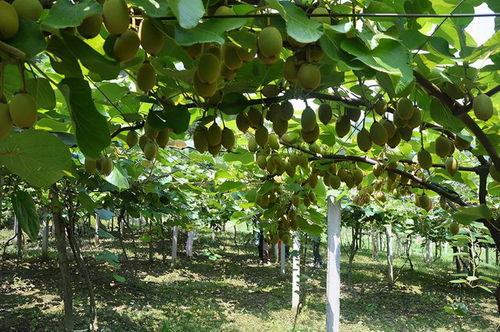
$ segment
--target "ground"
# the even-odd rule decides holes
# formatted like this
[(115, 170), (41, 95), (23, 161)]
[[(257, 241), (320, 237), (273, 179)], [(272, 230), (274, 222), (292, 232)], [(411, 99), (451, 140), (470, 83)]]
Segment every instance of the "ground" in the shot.
[[(89, 267), (98, 302), (99, 328), (104, 331), (293, 331), (295, 312), (290, 311), (291, 297), (290, 265), (286, 275), (280, 275), (278, 265), (258, 266), (256, 251), (248, 234), (240, 234), (236, 248), (232, 233), (220, 233), (213, 242), (208, 233), (199, 236), (195, 243), (196, 258), (189, 260), (181, 254), (175, 265), (156, 254), (154, 263), (147, 260), (146, 244), (134, 248), (131, 243), (127, 243), (129, 258), (117, 271), (108, 264), (89, 259)], [(425, 266), (420, 252), (416, 251), (414, 257), (415, 271), (411, 271), (405, 266), (401, 271), (394, 286), (390, 287), (385, 278), (386, 262), (382, 254), (379, 260), (372, 259), (368, 248), (360, 251), (353, 266), (352, 287), (342, 284), (341, 313), (341, 331), (498, 331), (500, 320), (493, 295), (482, 290), (450, 284), (449, 271), (454, 267), (449, 259), (435, 261), (429, 266)], [(60, 331), (62, 305), (58, 290), (60, 278), (55, 253), (46, 262), (40, 259), (38, 249), (26, 250), (24, 260), (19, 264), (13, 257), (0, 261), (0, 331)], [(314, 269), (309, 266), (312, 252), (310, 246), (306, 252), (308, 265), (304, 267), (306, 301), (304, 308), (298, 317), (295, 331), (323, 331), (325, 324), (325, 288), (326, 268)], [(77, 329), (86, 329), (86, 286), (74, 267), (76, 324)], [(83, 245), (89, 255), (88, 249), (121, 252), (115, 240), (103, 240), (98, 248), (85, 239)], [(469, 311), (462, 317), (445, 312), (444, 308), (452, 301), (462, 301)], [(499, 267), (488, 265), (485, 271), (489, 276), (498, 280), (500, 275)], [(341, 279), (346, 281), (346, 258), (343, 254)], [(126, 282), (114, 281), (113, 273), (125, 276)], [(400, 257), (395, 261), (396, 275), (403, 261)]]

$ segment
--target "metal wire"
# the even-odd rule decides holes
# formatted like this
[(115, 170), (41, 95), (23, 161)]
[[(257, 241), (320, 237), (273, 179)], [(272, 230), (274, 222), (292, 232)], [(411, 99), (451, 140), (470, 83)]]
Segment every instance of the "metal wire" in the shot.
[[(340, 14), (331, 13), (329, 14), (307, 14), (308, 17), (321, 17), (344, 18), (360, 18), (364, 17), (371, 18), (471, 18), (494, 17), (500, 17), (500, 13), (463, 13), (451, 14), (453, 13), (445, 14), (423, 14), (407, 13), (403, 14), (395, 13), (372, 13)], [(215, 18), (219, 19), (240, 18), (280, 17), (282, 15), (278, 13), (266, 13), (264, 14), (255, 14), (233, 15), (207, 15), (202, 17), (202, 19), (208, 19)], [(178, 20), (174, 15), (169, 17), (159, 17), (160, 20)]]

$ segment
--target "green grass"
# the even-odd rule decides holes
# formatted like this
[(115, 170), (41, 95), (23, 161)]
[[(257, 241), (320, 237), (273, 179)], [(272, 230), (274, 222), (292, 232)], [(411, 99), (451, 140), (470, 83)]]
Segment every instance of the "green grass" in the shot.
[[(222, 256), (215, 262), (200, 254), (190, 261), (180, 253), (179, 261), (173, 264), (168, 260), (163, 262), (157, 253), (153, 263), (147, 262), (147, 248), (144, 244), (134, 249), (131, 243), (127, 242), (129, 261), (122, 263), (118, 272), (106, 264), (89, 259), (89, 268), (97, 296), (100, 331), (163, 331), (205, 331), (292, 331), (294, 314), (290, 309), (291, 297), (290, 265), (285, 276), (280, 275), (278, 265), (258, 266), (256, 248), (251, 244), (243, 245), (252, 236), (241, 232), (238, 237), (238, 251), (234, 244), (232, 225), (213, 242), (207, 234), (201, 234), (195, 244), (195, 253), (201, 253), (205, 248)], [(360, 251), (353, 264), (352, 288), (342, 285), (341, 312), (341, 331), (495, 331), (500, 323), (493, 295), (481, 290), (450, 284), (453, 265), (449, 259), (436, 261), (426, 267), (421, 257), (413, 257), (416, 271), (410, 271), (405, 267), (392, 288), (385, 279), (386, 265), (382, 252), (379, 260), (372, 260), (370, 251), (365, 249)], [(24, 262), (18, 263), (13, 259), (0, 262), (0, 331), (56, 331), (60, 329), (62, 306), (58, 291), (59, 273), (54, 252), (48, 262), (40, 260), (38, 250), (27, 249)], [(304, 285), (306, 301), (297, 323), (297, 331), (323, 331), (325, 323), (325, 269), (313, 269), (307, 266), (303, 272), (308, 278)], [(86, 289), (73, 264), (76, 320), (78, 329), (86, 328)], [(98, 248), (89, 245), (89, 241), (83, 240), (87, 257), (103, 249), (121, 253), (117, 243), (103, 240)], [(466, 304), (469, 310), (462, 318), (448, 313), (442, 309), (452, 301), (460, 301)], [(482, 272), (498, 280), (500, 273), (497, 266), (489, 265)], [(128, 280), (124, 283), (116, 282), (111, 275), (116, 272)], [(343, 254), (341, 278), (346, 281), (346, 258)], [(395, 261), (396, 271), (403, 261), (397, 257)], [(307, 252), (307, 263), (311, 261), (311, 247)], [(245, 232), (247, 227), (238, 226), (239, 231)], [(8, 232), (1, 232), (2, 240)]]

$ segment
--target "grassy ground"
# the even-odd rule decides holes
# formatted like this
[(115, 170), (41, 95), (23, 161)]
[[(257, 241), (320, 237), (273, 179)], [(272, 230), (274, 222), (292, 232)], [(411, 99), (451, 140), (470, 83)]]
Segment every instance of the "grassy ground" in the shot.
[[(243, 245), (250, 235), (241, 234), (238, 238), (239, 246), (235, 246), (231, 233), (224, 233), (212, 242), (207, 233), (195, 241), (196, 258), (189, 260), (180, 254), (178, 263), (163, 262), (158, 254), (153, 262), (147, 262), (147, 249), (145, 245), (134, 248), (131, 243), (126, 243), (130, 260), (122, 264), (118, 272), (108, 264), (89, 259), (89, 267), (97, 296), (100, 331), (292, 331), (294, 315), (289, 308), (291, 300), (291, 280), (289, 265), (287, 275), (281, 277), (278, 265), (260, 266), (256, 263), (256, 248), (250, 243)], [(437, 261), (427, 268), (420, 257), (414, 257), (415, 271), (409, 271), (405, 266), (392, 289), (385, 280), (386, 264), (384, 259), (372, 260), (369, 250), (361, 250), (354, 262), (351, 287), (342, 284), (341, 315), (341, 331), (497, 331), (500, 324), (493, 295), (479, 289), (463, 288), (449, 283), (449, 272), (453, 267), (451, 262)], [(13, 259), (0, 262), (0, 331), (59, 331), (62, 306), (58, 290), (60, 278), (54, 251), (48, 261), (42, 261), (36, 249), (26, 250), (24, 262), (18, 263)], [(304, 273), (308, 278), (304, 285), (306, 297), (305, 305), (298, 318), (296, 331), (323, 331), (325, 322), (325, 284), (326, 270), (306, 267)], [(84, 330), (86, 314), (86, 288), (74, 268), (76, 327)], [(461, 301), (468, 307), (468, 313), (461, 317), (446, 312), (442, 309), (453, 301)], [(102, 241), (97, 249), (84, 241), (88, 256), (100, 250), (120, 251), (115, 241)], [(484, 272), (498, 281), (500, 272), (496, 266), (486, 266)], [(123, 283), (114, 280), (112, 275), (116, 272), (128, 280)], [(215, 260), (210, 259), (209, 251), (220, 256)], [(342, 279), (346, 281), (344, 254)], [(2, 232), (0, 238), (3, 243), (9, 234)], [(401, 266), (403, 261), (396, 258), (395, 267)], [(308, 247), (308, 264), (311, 259), (311, 251)]]

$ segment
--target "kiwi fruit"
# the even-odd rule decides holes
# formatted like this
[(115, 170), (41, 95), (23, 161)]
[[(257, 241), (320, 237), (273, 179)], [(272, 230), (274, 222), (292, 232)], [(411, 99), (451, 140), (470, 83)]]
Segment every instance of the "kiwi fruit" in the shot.
[(144, 150), (145, 144), (151, 139), (145, 135), (141, 135), (139, 138), (139, 147), (142, 149), (140, 150)]
[(40, 18), (43, 8), (39, 0), (15, 0), (12, 4), (16, 10), (18, 14), (18, 16), (31, 21), (36, 21)]
[(306, 131), (302, 129), (301, 131), (301, 135), (303, 139), (306, 143), (312, 143), (316, 141), (319, 137), (319, 126), (317, 125), (310, 131)]
[(103, 21), (103, 16), (100, 14), (94, 14), (90, 16), (89, 16), (83, 20), (81, 24), (77, 27), (77, 30), (81, 36), (87, 39), (90, 39), (95, 37), (99, 34)]
[(245, 38), (247, 42), (244, 46), (239, 46), (236, 51), (238, 56), (243, 62), (247, 62), (253, 60), (255, 57), (257, 53), (257, 40), (256, 36), (252, 32), (243, 30), (239, 30), (241, 34), (245, 34)]
[(204, 126), (199, 125), (195, 130), (193, 134), (193, 140), (194, 146), (197, 151), (201, 153), (203, 153), (208, 150), (209, 143), (208, 140), (208, 129)]
[(289, 177), (291, 177), (295, 176), (296, 171), (296, 167), (293, 165), (287, 162), (286, 161), (285, 167), (285, 171)]
[(31, 95), (27, 93), (18, 93), (12, 97), (9, 104), (9, 108), (10, 116), (14, 125), (20, 128), (31, 128), (35, 124), (38, 115), (37, 110), (35, 98)]
[[(314, 9), (311, 14), (314, 15), (329, 15), (329, 11), (326, 8), (322, 7), (318, 7)], [(326, 16), (322, 17), (311, 17), (311, 19), (321, 23), (329, 24), (331, 23), (331, 19), (329, 16)]]
[(105, 0), (103, 6), (102, 13), (104, 21), (104, 25), (110, 34), (118, 35), (122, 34), (126, 32), (128, 28), (130, 19), (129, 14), (129, 10), (125, 1), (126, 0)]
[(8, 105), (4, 103), (0, 102), (0, 139), (2, 139), (8, 135), (13, 126), (12, 120), (10, 114)]
[(254, 136), (250, 136), (248, 140), (248, 150), (251, 152), (256, 152), (258, 148), (258, 146), (256, 140)]
[(297, 77), (298, 83), (303, 89), (308, 90), (314, 90), (320, 85), (321, 81), (321, 73), (318, 66), (307, 63), (303, 63), (300, 67), (297, 73)]
[[(140, 45), (140, 41), (137, 32), (131, 29), (128, 29), (116, 39), (113, 49), (113, 53), (116, 58), (121, 61), (125, 62), (133, 59), (136, 55)], [(114, 1), (112, 0), (105, 0), (108, 1)]]
[(269, 98), (277, 96), (279, 94), (281, 90), (279, 86), (274, 84), (267, 84), (262, 88), (260, 92), (266, 97)]
[(217, 156), (220, 151), (221, 147), (221, 144), (216, 144), (218, 145), (209, 145), (208, 148), (209, 153), (213, 155), (211, 156)]
[(144, 17), (139, 27), (139, 36), (141, 45), (144, 50), (149, 54), (154, 56), (159, 54), (162, 50), (165, 44), (166, 38), (162, 32), (156, 27), (151, 18)]
[(398, 130), (396, 130), (392, 136), (391, 136), (387, 142), (387, 145), (392, 148), (394, 148), (398, 146), (401, 140), (401, 137)]
[(293, 116), (294, 112), (294, 108), (292, 104), (289, 101), (285, 101), (280, 104), (280, 118), (285, 121), (286, 121), (290, 120)]
[(170, 128), (163, 128), (165, 129), (160, 130), (157, 137), (156, 138), (156, 142), (160, 148), (165, 148), (167, 145), (169, 141), (170, 137), (169, 138), (170, 132)]
[(418, 197), (418, 206), (422, 208), (427, 211), (430, 211), (432, 208), (432, 202), (428, 196), (424, 193), (422, 195)]
[(236, 124), (238, 129), (244, 133), (247, 132), (250, 126), (250, 124), (249, 120), (246, 115), (242, 112), (236, 116)]
[(145, 158), (150, 161), (154, 160), (157, 156), (158, 152), (158, 146), (156, 142), (151, 140), (149, 140), (145, 145), (143, 150)]
[(129, 148), (133, 148), (137, 144), (139, 140), (137, 132), (134, 130), (129, 130), (126, 137), (126, 142), (129, 147)]
[(214, 123), (209, 127), (208, 132), (208, 137), (207, 135), (209, 145), (214, 146), (220, 144), (221, 144), (222, 136), (222, 131), (220, 127), (218, 126), (216, 122), (212, 122)]
[(152, 65), (148, 62), (144, 62), (138, 70), (136, 75), (137, 81), (137, 85), (143, 92), (147, 93), (155, 86), (156, 82), (156, 74), (155, 70)]
[(279, 60), (279, 54), (274, 56), (268, 57), (267, 57), (264, 55), (259, 51), (258, 51), (257, 55), (259, 59), (262, 63), (267, 65), (271, 65), (275, 63)]
[(361, 115), (361, 111), (359, 108), (347, 107), (344, 109), (344, 113), (351, 121), (356, 122), (358, 121)]
[(359, 185), (363, 181), (364, 175), (362, 171), (359, 167), (356, 167), (354, 171), (353, 172), (354, 185)]
[(298, 70), (295, 62), (295, 58), (293, 56), (286, 58), (283, 68), (283, 77), (288, 81), (292, 83), (297, 83), (298, 81)]
[(276, 134), (280, 137), (284, 135), (287, 132), (288, 128), (288, 122), (281, 119), (276, 120), (278, 121), (273, 122), (273, 129)]
[(400, 118), (397, 111), (395, 111), (393, 117), (393, 122), (395, 126), (399, 128), (406, 127), (408, 126), (408, 120), (404, 120)]
[(152, 140), (155, 140), (159, 133), (159, 131), (152, 127), (148, 121), (146, 120), (145, 124), (144, 125), (144, 132), (147, 137)]
[(465, 97), (465, 93), (456, 85), (450, 82), (444, 82), (441, 87), (442, 91), (444, 92), (450, 97), (454, 99), (461, 99)]
[(196, 74), (200, 82), (207, 84), (211, 84), (216, 82), (220, 74), (221, 68), (220, 69), (221, 64), (218, 58), (214, 55), (209, 53), (204, 53), (200, 58)]
[(498, 182), (500, 182), (500, 171), (497, 170), (494, 164), (491, 164), (489, 168), (489, 173), (494, 180)]
[(234, 134), (232, 130), (226, 127), (224, 127), (221, 134), (221, 143), (223, 147), (230, 151), (231, 150), (232, 150), (235, 144), (235, 138)]
[(325, 55), (323, 51), (319, 45), (315, 44), (308, 45), (306, 52), (307, 61), (310, 62), (317, 62), (321, 60), (324, 56)]
[(321, 122), (325, 125), (326, 125), (331, 121), (332, 117), (332, 110), (330, 105), (325, 103), (323, 103), (319, 106), (318, 111), (318, 117)]
[(279, 150), (280, 146), (279, 139), (278, 135), (274, 133), (270, 133), (272, 134), (269, 134), (269, 138), (268, 143), (269, 147), (274, 150)]
[(263, 126), (263, 123), (264, 119), (262, 114), (258, 109), (254, 108), (250, 108), (250, 109), (247, 114), (247, 117), (251, 126), (254, 128), (257, 128)]
[(202, 49), (202, 44), (198, 43), (196, 44), (190, 45), (185, 47), (185, 49), (188, 55), (193, 59), (197, 58), (200, 53), (201, 53)]
[(97, 167), (97, 161), (93, 159), (87, 158), (85, 158), (84, 163), (84, 168), (85, 172), (90, 173), (92, 173), (96, 171)]
[(374, 105), (374, 109), (376, 113), (380, 115), (384, 115), (387, 110), (387, 106), (388, 108), (387, 102), (383, 99), (379, 99)]
[(405, 140), (406, 141), (410, 141), (413, 133), (412, 128), (404, 127), (399, 127), (401, 128), (397, 128), (398, 133), (399, 132), (401, 139)]
[(266, 119), (272, 121), (270, 122), (274, 122), (280, 118), (279, 114), (280, 112), (280, 106), (278, 103), (274, 103), (270, 105), (265, 115), (265, 117)]
[(396, 132), (396, 128), (392, 122), (386, 119), (383, 119), (383, 120), (379, 122), (383, 125), (387, 133), (388, 138), (391, 138), (394, 134)]
[(350, 129), (350, 119), (346, 115), (342, 115), (344, 116), (339, 117), (336, 122), (335, 125), (337, 136), (342, 137), (346, 136), (349, 133)]
[(429, 169), (432, 165), (432, 157), (430, 153), (426, 150), (425, 149), (421, 149), (418, 153), (417, 155), (417, 159), (419, 166), (423, 169)]
[(313, 109), (309, 107), (306, 107), (301, 116), (301, 125), (303, 130), (307, 132), (309, 132), (313, 130), (317, 125), (316, 119), (316, 115)]
[(228, 42), (223, 45), (222, 49), (223, 59), (224, 64), (229, 70), (234, 71), (240, 69), (243, 64), (243, 62), (240, 57), (239, 57), (237, 52), (238, 48), (237, 46), (230, 42)]
[(485, 121), (489, 120), (492, 116), (494, 111), (493, 104), (491, 99), (488, 95), (484, 94), (478, 94), (473, 100), (473, 108), (475, 116), (479, 119)]
[(457, 173), (458, 169), (458, 161), (452, 156), (450, 156), (446, 159), (445, 164), (445, 168), (450, 175), (453, 176)]
[(388, 135), (386, 130), (384, 126), (378, 122), (375, 122), (371, 125), (370, 130), (370, 137), (372, 141), (376, 144), (380, 146), (382, 146), (386, 144), (388, 139)]
[(99, 162), (100, 166), (100, 171), (104, 176), (108, 176), (113, 170), (114, 166), (111, 158), (107, 156), (102, 156)]
[(398, 102), (396, 112), (399, 118), (403, 120), (410, 120), (412, 116), (414, 111), (414, 107), (412, 101), (407, 98), (401, 98)]
[(384, 166), (382, 164), (378, 163), (374, 165), (373, 169), (373, 173), (377, 178), (381, 176), (383, 174), (384, 170)]
[(0, 39), (8, 39), (14, 36), (18, 32), (19, 28), (19, 17), (17, 12), (14, 6), (7, 2), (2, 0), (0, 0)]
[(366, 152), (371, 149), (372, 145), (372, 140), (370, 136), (370, 133), (364, 128), (358, 133), (357, 138), (357, 144), (361, 151)]
[(193, 86), (196, 93), (200, 96), (204, 98), (208, 98), (214, 96), (217, 90), (217, 84), (216, 82), (212, 83), (203, 83), (198, 79), (198, 75), (196, 73), (193, 77)]
[(220, 76), (224, 78), (225, 81), (233, 79), (236, 75), (236, 71), (233, 71), (228, 68), (223, 64), (222, 63), (221, 69)]
[(435, 145), (435, 151), (437, 155), (441, 157), (445, 157), (449, 155), (451, 153), (452, 145), (453, 145), (451, 141), (446, 137), (444, 135), (440, 135), (436, 140)]
[(267, 165), (267, 160), (265, 155), (257, 155), (256, 158), (256, 162), (258, 166), (262, 169), (265, 169)]
[(471, 148), (470, 142), (461, 138), (460, 136), (456, 135), (454, 142), (455, 147), (459, 150), (461, 151), (468, 150)]
[(258, 145), (259, 145), (262, 147), (266, 146), (269, 140), (269, 134), (267, 128), (263, 126), (260, 127), (255, 130), (255, 139)]
[(266, 58), (271, 58), (278, 57), (280, 53), (283, 44), (282, 37), (280, 32), (276, 27), (268, 26), (261, 30), (258, 36), (258, 40), (257, 40), (259, 52)]
[(422, 123), (422, 116), (421, 112), (418, 108), (414, 107), (414, 110), (412, 116), (408, 121), (407, 126), (410, 128), (415, 128), (419, 127)]
[(457, 235), (459, 232), (460, 228), (459, 224), (455, 222), (451, 222), (449, 226), (450, 233), (453, 235)]
[(217, 8), (214, 14), (214, 16), (222, 16), (231, 15), (235, 15), (235, 12), (233, 8), (228, 6), (221, 6)]

